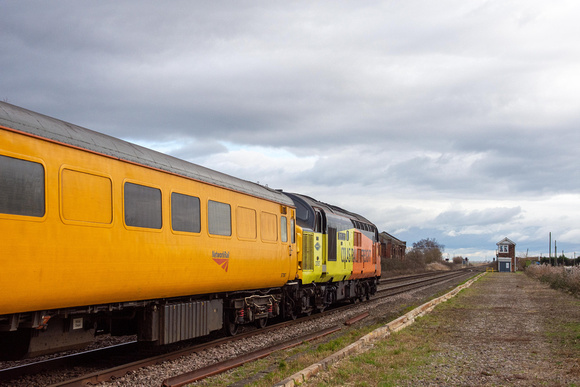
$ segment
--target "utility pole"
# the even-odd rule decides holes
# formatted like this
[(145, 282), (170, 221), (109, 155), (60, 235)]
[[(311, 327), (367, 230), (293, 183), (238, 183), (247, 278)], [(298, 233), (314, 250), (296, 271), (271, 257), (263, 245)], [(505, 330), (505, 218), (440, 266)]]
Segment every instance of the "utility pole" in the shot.
[(551, 231), (549, 234), (549, 265), (552, 265), (551, 258)]
[(555, 248), (554, 246), (555, 260), (555, 266), (558, 266), (557, 249), (557, 242), (558, 241), (554, 240), (554, 244)]

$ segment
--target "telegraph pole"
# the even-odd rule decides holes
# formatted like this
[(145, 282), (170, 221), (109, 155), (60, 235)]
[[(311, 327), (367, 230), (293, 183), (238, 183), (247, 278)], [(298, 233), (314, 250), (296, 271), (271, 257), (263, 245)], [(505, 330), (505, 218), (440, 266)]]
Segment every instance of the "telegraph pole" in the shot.
[(549, 265), (552, 265), (551, 260), (551, 231), (549, 234)]

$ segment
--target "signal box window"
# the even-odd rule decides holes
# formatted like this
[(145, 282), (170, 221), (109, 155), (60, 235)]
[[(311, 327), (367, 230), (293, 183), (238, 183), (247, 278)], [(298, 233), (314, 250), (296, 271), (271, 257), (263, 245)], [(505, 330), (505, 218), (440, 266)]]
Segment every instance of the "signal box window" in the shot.
[(171, 198), (171, 208), (172, 230), (177, 231), (199, 233), (201, 230), (200, 199), (196, 197), (177, 193), (172, 193)]
[(157, 229), (161, 229), (162, 225), (162, 216), (161, 193), (160, 189), (131, 183), (125, 183), (124, 188), (124, 196), (125, 222), (127, 226), (147, 228)]
[(209, 200), (208, 203), (208, 230), (210, 234), (215, 235), (227, 236), (231, 236), (231, 208), (229, 204), (213, 201)]
[(25, 160), (0, 155), (0, 213), (16, 215), (39, 217), (43, 217), (45, 213), (45, 185), (44, 168), (42, 164)]

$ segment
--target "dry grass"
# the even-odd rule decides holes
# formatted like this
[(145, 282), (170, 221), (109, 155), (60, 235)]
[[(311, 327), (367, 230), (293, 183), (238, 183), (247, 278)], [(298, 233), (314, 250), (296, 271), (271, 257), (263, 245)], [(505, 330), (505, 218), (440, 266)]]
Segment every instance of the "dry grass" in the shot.
[(525, 272), (528, 276), (549, 284), (553, 288), (568, 291), (576, 296), (580, 295), (580, 266), (568, 267), (557, 267), (545, 265), (530, 265)]
[(448, 265), (442, 264), (444, 263), (434, 262), (436, 263), (431, 263), (426, 265), (426, 270), (429, 271), (447, 271), (451, 270), (451, 267)]

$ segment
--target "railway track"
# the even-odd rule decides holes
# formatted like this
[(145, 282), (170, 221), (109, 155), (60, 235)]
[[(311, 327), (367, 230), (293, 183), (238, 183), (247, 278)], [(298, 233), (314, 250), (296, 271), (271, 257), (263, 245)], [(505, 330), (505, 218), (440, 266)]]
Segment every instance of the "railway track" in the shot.
[(413, 289), (414, 285), (419, 285), (423, 286), (431, 282), (436, 282), (441, 280), (450, 279), (462, 276), (469, 271), (463, 269), (459, 270), (441, 273), (437, 272), (435, 274), (427, 273), (405, 277), (382, 280), (378, 290), (377, 289), (377, 294), (380, 298), (383, 295), (389, 296)]
[[(129, 343), (38, 362), (0, 370), (0, 381), (7, 381), (14, 380), (24, 375), (36, 374), (47, 371), (56, 372), (78, 365), (101, 363), (100, 359), (118, 358), (122, 364), (107, 367), (101, 370), (53, 384), (53, 386), (78, 386), (105, 381), (114, 378), (121, 377), (131, 371), (168, 361), (196, 353), (231, 342), (250, 338), (256, 335), (270, 332), (321, 318), (336, 313), (341, 314), (352, 308), (354, 304), (350, 304), (326, 310), (327, 312), (300, 318), (296, 320), (283, 322), (271, 325), (261, 329), (254, 329), (244, 332), (233, 337), (223, 337), (207, 343), (194, 345), (167, 353), (158, 354), (134, 361), (134, 356), (127, 357), (126, 353), (135, 353), (138, 347), (136, 342)], [(381, 299), (389, 297), (443, 281), (449, 281), (459, 276), (466, 276), (466, 272), (460, 271), (441, 273), (430, 273), (382, 280), (381, 285), (376, 295), (369, 301), (369, 306)], [(171, 381), (166, 385), (179, 385)], [(199, 371), (195, 371), (198, 379)], [(130, 361), (123, 360), (131, 357)], [(298, 338), (299, 341), (307, 340)]]

